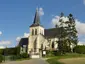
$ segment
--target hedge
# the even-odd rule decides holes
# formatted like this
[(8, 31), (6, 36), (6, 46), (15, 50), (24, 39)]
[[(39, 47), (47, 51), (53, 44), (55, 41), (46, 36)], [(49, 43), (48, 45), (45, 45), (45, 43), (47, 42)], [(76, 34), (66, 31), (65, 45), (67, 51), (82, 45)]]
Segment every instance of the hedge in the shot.
[(79, 45), (75, 47), (74, 47), (73, 51), (80, 54), (85, 54), (85, 45)]

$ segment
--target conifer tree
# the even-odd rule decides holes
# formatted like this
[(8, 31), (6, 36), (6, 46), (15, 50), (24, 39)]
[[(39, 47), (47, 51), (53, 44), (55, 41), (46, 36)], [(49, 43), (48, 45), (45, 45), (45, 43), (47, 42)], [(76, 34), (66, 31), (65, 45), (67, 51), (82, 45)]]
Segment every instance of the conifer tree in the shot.
[[(66, 21), (63, 20), (64, 15), (65, 14), (61, 13), (60, 20), (59, 21), (60, 25), (57, 25), (57, 27), (59, 30), (59, 35), (58, 40), (59, 38), (58, 44), (58, 48), (61, 53), (64, 53), (70, 50), (71, 45), (72, 45), (76, 46), (78, 41), (77, 31), (75, 25), (75, 21), (72, 14), (69, 14), (68, 18), (67, 16), (68, 20)], [(65, 18), (66, 18), (66, 17), (65, 16)]]

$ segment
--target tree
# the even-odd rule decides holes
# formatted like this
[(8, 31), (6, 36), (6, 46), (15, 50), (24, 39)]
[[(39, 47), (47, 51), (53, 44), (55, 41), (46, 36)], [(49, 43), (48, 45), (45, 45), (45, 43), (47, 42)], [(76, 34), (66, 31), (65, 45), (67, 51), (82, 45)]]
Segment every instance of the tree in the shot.
[[(68, 17), (64, 17), (64, 14), (62, 12), (60, 18), (59, 23), (61, 24), (57, 25), (56, 24), (56, 28), (60, 29), (59, 30), (59, 35), (58, 40), (59, 38), (58, 44), (58, 48), (61, 53), (64, 53), (70, 50), (70, 47), (73, 43), (76, 47), (78, 40), (77, 31), (75, 27), (75, 19), (74, 19), (72, 14), (68, 14), (70, 15)], [(66, 20), (63, 19), (68, 19)]]
[[(68, 45), (68, 46), (72, 48), (77, 45), (78, 40), (77, 31), (75, 25), (75, 20), (72, 14), (69, 14), (68, 19), (70, 21), (66, 21), (65, 24), (67, 24), (67, 27), (65, 27), (66, 35), (67, 33), (66, 37), (66, 41)], [(74, 45), (71, 47), (72, 43)]]
[(59, 51), (61, 54), (65, 53), (67, 45), (67, 44), (65, 39), (67, 34), (66, 35), (66, 31), (64, 27), (64, 19), (63, 21), (64, 14), (62, 12), (61, 14), (59, 22), (61, 24), (57, 26), (59, 30), (59, 35), (58, 39), (59, 39), (58, 43), (58, 47)]

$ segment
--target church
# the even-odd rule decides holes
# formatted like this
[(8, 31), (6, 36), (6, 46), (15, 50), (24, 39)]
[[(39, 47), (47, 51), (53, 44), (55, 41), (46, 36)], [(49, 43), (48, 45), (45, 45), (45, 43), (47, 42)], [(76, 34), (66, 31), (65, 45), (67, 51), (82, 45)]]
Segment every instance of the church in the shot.
[(35, 15), (33, 23), (29, 26), (30, 33), (29, 34), (28, 38), (21, 38), (20, 43), (19, 41), (20, 49), (20, 53), (27, 53), (32, 55), (30, 56), (33, 56), (38, 55), (39, 57), (43, 55), (44, 54), (46, 54), (46, 51), (49, 50), (58, 50), (58, 42), (57, 44), (58, 38), (57, 39), (58, 35), (57, 37), (58, 33), (58, 29), (56, 28), (52, 28), (46, 29), (41, 25), (40, 21), (39, 12), (37, 8)]

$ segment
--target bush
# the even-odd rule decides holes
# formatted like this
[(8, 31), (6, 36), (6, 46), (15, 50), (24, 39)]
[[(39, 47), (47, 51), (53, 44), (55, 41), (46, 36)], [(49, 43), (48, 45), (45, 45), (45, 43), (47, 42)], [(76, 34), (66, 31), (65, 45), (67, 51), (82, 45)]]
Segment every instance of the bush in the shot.
[(4, 56), (0, 55), (0, 64), (3, 60), (3, 57)]
[(47, 56), (54, 56), (53, 51), (47, 51), (46, 57)]
[(11, 59), (9, 60), (16, 60), (25, 58), (29, 58), (29, 55), (26, 53), (21, 53), (23, 54), (13, 55), (9, 58)]
[(45, 56), (58, 56), (62, 54), (60, 52), (56, 50), (57, 51), (47, 51), (47, 55)]
[(14, 60), (21, 59), (21, 55), (12, 55), (10, 58), (10, 60)]
[(53, 55), (58, 56), (62, 54), (58, 51), (53, 51)]
[(23, 58), (28, 58), (30, 56), (26, 53), (22, 53), (21, 56)]
[(73, 51), (80, 54), (85, 54), (85, 45), (79, 45), (75, 47), (74, 47)]

